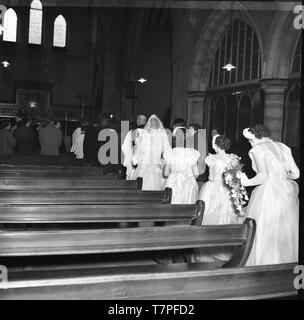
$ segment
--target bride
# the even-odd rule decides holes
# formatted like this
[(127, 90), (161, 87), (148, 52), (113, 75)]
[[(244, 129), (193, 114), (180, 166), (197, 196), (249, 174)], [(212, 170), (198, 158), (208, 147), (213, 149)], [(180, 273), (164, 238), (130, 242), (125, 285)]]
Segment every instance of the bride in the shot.
[(135, 150), (132, 159), (133, 166), (137, 166), (134, 173), (133, 179), (137, 179), (139, 177), (143, 177), (143, 183), (142, 190), (163, 190), (165, 186), (165, 180), (162, 173), (163, 167), (163, 155), (171, 150), (171, 148), (167, 134), (160, 119), (156, 115), (152, 115), (149, 119), (137, 141), (135, 146)]
[(249, 180), (245, 174), (241, 174), (241, 182), (243, 186), (256, 186), (252, 194), (248, 205), (246, 209), (246, 216), (256, 220), (257, 228), (254, 243), (249, 257), (246, 266), (298, 262), (298, 226), (299, 210), (298, 185), (294, 180), (299, 178), (299, 170), (293, 159), (290, 148), (284, 144), (279, 142), (274, 142), (270, 137), (270, 130), (263, 125), (257, 125), (252, 128), (248, 128), (243, 131), (243, 135), (247, 138), (252, 146), (249, 155), (252, 161), (253, 170), (258, 174), (253, 178)]

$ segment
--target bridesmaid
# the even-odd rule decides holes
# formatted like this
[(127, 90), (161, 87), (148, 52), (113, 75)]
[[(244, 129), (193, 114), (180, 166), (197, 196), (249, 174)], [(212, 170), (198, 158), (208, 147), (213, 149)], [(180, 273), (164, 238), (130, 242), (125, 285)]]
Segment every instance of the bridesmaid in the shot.
[(258, 265), (263, 265), (298, 262), (298, 246), (299, 212), (298, 185), (294, 180), (298, 179), (300, 175), (299, 169), (296, 164), (292, 156), (290, 148), (280, 142), (275, 142), (270, 138), (271, 134), (268, 128), (261, 124), (244, 130), (243, 134), (249, 141), (252, 147), (249, 153), (256, 176), (250, 180), (245, 174), (241, 174), (241, 182), (243, 186), (255, 186), (246, 210), (246, 216), (256, 220), (257, 228), (254, 243), (248, 260), (246, 266)]
[(199, 176), (199, 171), (197, 163), (200, 156), (199, 152), (193, 148), (186, 148), (186, 128), (181, 127), (173, 132), (173, 147), (172, 151), (167, 153), (164, 155), (165, 161), (165, 165), (163, 171), (164, 176), (168, 178), (165, 186), (172, 189), (172, 204), (196, 204), (198, 193), (198, 185), (195, 179)]

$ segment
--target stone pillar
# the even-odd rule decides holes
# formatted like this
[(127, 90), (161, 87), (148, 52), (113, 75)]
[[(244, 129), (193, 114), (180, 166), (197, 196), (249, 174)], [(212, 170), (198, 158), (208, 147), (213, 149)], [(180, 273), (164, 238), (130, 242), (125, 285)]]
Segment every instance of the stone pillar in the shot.
[(270, 129), (272, 134), (272, 138), (276, 141), (282, 141), (283, 131), (283, 124), (284, 102), (285, 91), (288, 84), (288, 79), (267, 79), (261, 81), (261, 87), (264, 92), (264, 124)]
[(188, 107), (187, 122), (188, 124), (192, 123), (196, 123), (202, 126), (203, 124), (204, 109), (204, 105), (206, 94), (205, 92), (188, 92)]

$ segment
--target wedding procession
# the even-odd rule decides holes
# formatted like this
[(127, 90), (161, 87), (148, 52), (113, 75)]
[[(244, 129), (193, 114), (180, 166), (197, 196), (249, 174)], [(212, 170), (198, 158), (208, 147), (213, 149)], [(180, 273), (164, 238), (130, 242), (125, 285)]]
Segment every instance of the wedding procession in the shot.
[[(163, 190), (167, 188), (172, 188), (172, 197), (171, 204), (195, 204), (197, 200), (203, 200), (205, 204), (203, 225), (232, 224), (243, 223), (246, 217), (255, 219), (257, 226), (254, 244), (246, 265), (261, 265), (298, 262), (298, 252), (299, 188), (295, 180), (299, 179), (300, 173), (292, 155), (290, 148), (283, 143), (272, 140), (270, 131), (266, 126), (259, 124), (243, 130), (243, 136), (247, 139), (250, 146), (249, 155), (252, 162), (252, 168), (256, 174), (253, 178), (249, 179), (242, 169), (241, 158), (236, 154), (228, 153), (232, 141), (223, 135), (217, 134), (212, 137), (212, 151), (204, 160), (209, 170), (208, 180), (200, 188), (196, 180), (200, 173), (198, 162), (201, 155), (194, 147), (194, 143), (189, 147), (190, 143), (187, 144), (187, 137), (191, 137), (193, 141), (196, 133), (193, 127), (187, 128), (179, 124), (186, 123), (181, 119), (174, 120), (172, 124), (173, 131), (171, 144), (162, 122), (156, 115), (152, 115), (145, 125), (141, 124), (139, 128), (129, 132), (136, 140), (126, 138), (122, 148), (125, 157), (123, 163), (127, 170), (127, 179), (135, 180), (140, 176), (143, 180), (142, 190)], [(245, 187), (255, 187), (249, 200)], [(216, 251), (205, 259), (217, 258)], [(145, 117), (140, 114), (139, 119)], [(201, 256), (199, 261), (204, 261)]]
[[(301, 3), (294, 1), (252, 1), (118, 0), (114, 1), (0, 0), (0, 300), (164, 300), (166, 315), (198, 315), (201, 311), (195, 300), (300, 300), (303, 280), (302, 219), (300, 214), (301, 166), (301, 90), (302, 46)], [(138, 302), (135, 313), (117, 304), (103, 310), (105, 316), (157, 314), (158, 309), (146, 308)], [(184, 311), (179, 307), (168, 304), (167, 300), (185, 300), (191, 302)]]

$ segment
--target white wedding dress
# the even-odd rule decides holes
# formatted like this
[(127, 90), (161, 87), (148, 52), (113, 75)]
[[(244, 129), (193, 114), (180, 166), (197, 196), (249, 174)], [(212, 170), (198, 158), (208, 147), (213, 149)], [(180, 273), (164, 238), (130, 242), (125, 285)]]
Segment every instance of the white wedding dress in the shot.
[(165, 186), (166, 180), (163, 176), (163, 168), (164, 164), (163, 155), (171, 150), (171, 145), (170, 147), (168, 136), (160, 120), (153, 114), (149, 119), (145, 127), (142, 131), (136, 143), (132, 160), (133, 166), (137, 166), (132, 179), (136, 179), (139, 177), (143, 178), (142, 190), (157, 191), (164, 190)]
[(205, 201), (205, 211), (202, 225), (207, 225), (230, 224), (241, 223), (242, 220), (238, 216), (230, 196), (230, 191), (229, 187), (225, 183), (223, 174), (225, 169), (229, 163), (231, 156), (228, 154), (209, 154), (205, 161), (209, 168), (209, 180), (201, 187), (199, 195), (199, 199)]
[[(239, 224), (243, 222), (243, 218), (238, 215), (230, 196), (230, 189), (225, 183), (223, 174), (225, 169), (229, 163), (232, 155), (226, 154), (209, 154), (205, 161), (209, 168), (209, 181), (202, 186), (199, 193), (199, 199), (205, 201), (205, 210), (202, 225)], [(220, 248), (209, 248), (195, 249), (190, 261), (195, 262), (204, 262), (227, 261), (231, 259), (232, 255), (232, 248)]]
[(298, 262), (298, 256), (299, 203), (298, 194), (298, 186), (296, 182), (291, 179), (299, 179), (299, 170), (295, 163), (291, 153), (290, 148), (282, 143), (274, 142), (270, 139), (267, 139), (257, 144), (250, 150), (249, 155), (252, 160), (253, 171), (258, 172), (254, 157), (256, 155), (264, 160), (266, 164), (268, 177), (265, 182), (255, 188), (252, 194), (248, 205), (246, 209), (246, 216), (250, 218), (255, 219), (257, 227), (254, 243), (248, 260), (245, 266), (287, 263)]
[(166, 164), (170, 165), (170, 171), (171, 171), (166, 183), (166, 187), (172, 188), (172, 204), (195, 204), (197, 200), (198, 194), (198, 185), (196, 179), (194, 175), (193, 168), (196, 166), (198, 172), (197, 164), (200, 154), (197, 150), (189, 148), (173, 148), (172, 151), (165, 154), (165, 158)]

